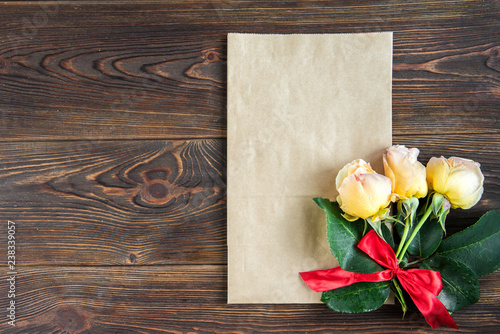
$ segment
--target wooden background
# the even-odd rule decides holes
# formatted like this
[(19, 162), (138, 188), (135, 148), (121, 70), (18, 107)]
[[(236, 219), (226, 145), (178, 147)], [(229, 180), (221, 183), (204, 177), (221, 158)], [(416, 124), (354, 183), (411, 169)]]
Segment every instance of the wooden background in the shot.
[[(15, 221), (17, 242), (16, 327), (7, 326), (7, 266), (0, 271), (0, 333), (136, 333), (369, 332), (404, 333), (411, 331), (434, 333), (419, 314), (411, 311), (402, 321), (400, 308), (388, 305), (375, 312), (353, 315), (334, 313), (322, 305), (226, 305), (226, 283), (226, 56), (227, 32), (284, 33), (338, 33), (394, 31), (393, 102), (393, 142), (421, 148), (421, 161), (425, 163), (431, 156), (463, 156), (480, 162), (486, 179), (484, 197), (472, 210), (453, 212), (448, 221), (449, 234), (467, 227), (488, 210), (500, 207), (500, 115), (500, 1), (478, 1), (326, 1), (276, 2), (269, 1), (119, 1), (0, 2), (0, 207), (2, 263), (7, 263), (7, 220)], [(500, 324), (500, 272), (481, 278), (481, 301), (453, 314), (461, 332), (497, 332)]]

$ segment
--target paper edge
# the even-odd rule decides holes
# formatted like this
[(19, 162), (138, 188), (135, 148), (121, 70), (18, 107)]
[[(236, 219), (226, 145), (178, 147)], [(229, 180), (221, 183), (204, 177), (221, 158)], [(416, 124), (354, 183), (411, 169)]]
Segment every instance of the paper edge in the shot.
[[(393, 74), (394, 52), (393, 54), (394, 46), (394, 31), (378, 31), (376, 32), (343, 33), (257, 33), (235, 32), (231, 32), (227, 33), (227, 42), (229, 45), (229, 40), (231, 36), (244, 35), (267, 36), (302, 36), (311, 35), (315, 36), (332, 35), (357, 35), (380, 34), (388, 35), (390, 39), (390, 55), (391, 53), (390, 62), (390, 96), (391, 94), (390, 104), (391, 116), (389, 120), (391, 132), (390, 139), (390, 144), (391, 146), (393, 141), (392, 102), (393, 93), (392, 88)], [(249, 302), (231, 301), (229, 297), (229, 291), (226, 284), (226, 304), (237, 305), (244, 305), (248, 304), (253, 305), (292, 305), (323, 304), (320, 300), (316, 302), (307, 301), (303, 302), (282, 302), (278, 303), (266, 302)], [(385, 304), (391, 305), (395, 304), (393, 294), (391, 290), (389, 297), (384, 303)], [(229, 67), (226, 72), (226, 81), (229, 82)], [(227, 251), (230, 243), (228, 238), (226, 238), (226, 243)], [(227, 281), (229, 281), (229, 270), (226, 269)], [(229, 250), (227, 253), (227, 263), (229, 263)], [(322, 293), (318, 293), (319, 296)], [(226, 110), (227, 112), (227, 105)]]

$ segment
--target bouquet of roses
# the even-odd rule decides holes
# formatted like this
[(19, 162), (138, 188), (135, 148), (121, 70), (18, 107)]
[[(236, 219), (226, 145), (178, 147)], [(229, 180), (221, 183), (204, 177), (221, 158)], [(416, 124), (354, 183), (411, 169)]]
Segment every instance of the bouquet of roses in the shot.
[[(340, 170), (336, 179), (336, 187), (339, 194), (335, 202), (322, 198), (313, 199), (327, 214), (327, 237), (333, 254), (340, 264), (337, 268), (299, 273), (310, 289), (323, 292), (321, 300), (330, 308), (339, 312), (365, 312), (377, 309), (386, 301), (391, 289), (405, 312), (411, 303), (419, 309), (431, 327), (435, 328), (441, 325), (458, 328), (450, 314), (479, 300), (480, 292), (478, 278), (496, 271), (500, 266), (500, 211), (491, 211), (483, 215), (476, 224), (445, 239), (446, 231), (445, 221), (450, 209), (468, 209), (475, 205), (482, 196), (484, 177), (477, 162), (461, 158), (431, 158), (425, 168), (417, 159), (420, 150), (403, 146), (393, 146), (383, 155), (384, 175), (376, 173), (369, 164), (361, 159), (353, 161)], [(391, 233), (390, 227), (394, 227), (397, 233)]]

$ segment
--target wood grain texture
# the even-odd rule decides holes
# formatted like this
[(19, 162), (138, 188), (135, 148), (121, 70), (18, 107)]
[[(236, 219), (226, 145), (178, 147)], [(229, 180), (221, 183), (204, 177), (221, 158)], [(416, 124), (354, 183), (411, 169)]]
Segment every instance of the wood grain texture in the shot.
[[(105, 265), (204, 264), (226, 264), (226, 178), (226, 140), (173, 141), (175, 142), (149, 141), (4, 142), (0, 147), (0, 182), (4, 191), (0, 192), (0, 216), (17, 222), (19, 236), (19, 264), (24, 265)], [(447, 229), (449, 234), (459, 231), (475, 222), (486, 211), (500, 208), (500, 176), (498, 172), (500, 143), (500, 137), (487, 134), (476, 135), (416, 136), (395, 136), (393, 142), (421, 149), (420, 161), (425, 164), (431, 156), (460, 156), (480, 162), (485, 176), (485, 191), (480, 202), (470, 210), (453, 210), (448, 220)]]
[(496, 1), (424, 1), (399, 3), (394, 1), (366, 1), (359, 3), (332, 1), (275, 2), (269, 1), (213, 1), (158, 1), (137, 3), (112, 1), (75, 3), (69, 2), (1, 2), (0, 7), (0, 101), (0, 140), (75, 139), (153, 139), (218, 138), (226, 135), (225, 95), (227, 32), (279, 33), (338, 33), (394, 31), (394, 77), (393, 86), (394, 134), (421, 133), (500, 133), (497, 110), (500, 100), (500, 4)]
[[(449, 332), (441, 328), (436, 331), (431, 329), (417, 312), (409, 311), (404, 320), (398, 305), (387, 305), (374, 312), (359, 314), (342, 314), (331, 311), (321, 304), (263, 305), (226, 305), (226, 289), (227, 279), (225, 266), (157, 266), (153, 267), (111, 267), (107, 268), (81, 267), (54, 267), (21, 268), (16, 281), (20, 291), (15, 300), (18, 307), (18, 329), (8, 328), (5, 323), (0, 324), (0, 332), (5, 333), (50, 333), (319, 333), (361, 332), (406, 333), (412, 331), (423, 333)], [(497, 309), (500, 299), (499, 272), (480, 279), (481, 285), (481, 298), (479, 302), (456, 312), (452, 315), (461, 330), (452, 333), (479, 333), (496, 333), (500, 324)], [(0, 290), (6, 290), (6, 275), (0, 274)], [(6, 305), (2, 299), (1, 308)]]
[[(322, 305), (226, 305), (226, 238), (226, 53), (228, 32), (271, 33), (340, 33), (394, 31), (393, 102), (393, 143), (419, 148), (424, 163), (432, 156), (461, 156), (479, 161), (486, 178), (483, 198), (472, 210), (454, 210), (446, 223), (449, 235), (470, 225), (488, 210), (500, 208), (500, 130), (498, 109), (500, 102), (500, 2), (467, 0), (379, 1), (301, 1), (295, 2), (206, 0), (92, 1), (5, 1), (0, 4), (0, 218), (17, 221), (16, 285), (17, 327), (7, 326), (6, 311), (0, 312), (0, 333), (328, 333), (347, 332), (422, 333), (453, 332), (447, 329), (432, 330), (418, 312), (409, 312), (403, 321), (398, 307), (387, 305), (374, 312), (354, 315), (334, 313)], [(497, 333), (499, 328), (500, 272), (481, 278), (481, 301), (453, 314), (462, 333)], [(0, 309), (6, 310), (8, 285), (5, 267), (0, 272)], [(0, 234), (0, 249), (6, 249), (5, 233)]]
[(160, 141), (142, 142), (129, 141), (107, 142), (41, 142), (3, 143), (0, 147), (0, 181), (3, 190), (0, 194), (0, 216), (16, 222), (18, 238), (18, 260), (23, 265), (54, 265), (58, 264), (81, 265), (153, 264), (162, 263), (225, 263), (226, 248), (225, 243), (225, 141), (218, 140), (164, 142)]

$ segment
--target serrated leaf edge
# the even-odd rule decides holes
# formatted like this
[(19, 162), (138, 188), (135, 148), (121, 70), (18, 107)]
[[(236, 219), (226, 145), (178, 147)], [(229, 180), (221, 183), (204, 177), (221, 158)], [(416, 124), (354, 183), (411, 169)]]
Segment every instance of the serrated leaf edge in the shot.
[[(498, 233), (491, 234), (487, 237), (476, 242), (468, 244), (467, 245), (455, 248), (445, 251), (437, 251), (436, 254), (442, 255), (450, 252), (459, 250), (476, 244), (493, 237), (500, 233), (500, 231), (496, 232)], [(465, 232), (467, 229), (464, 230), (457, 233)], [(473, 225), (469, 227), (469, 228), (474, 226)], [(446, 239), (442, 241), (444, 242)], [(440, 247), (442, 244), (441, 242), (441, 244)]]
[[(436, 256), (440, 256), (444, 258), (448, 261), (457, 263), (460, 265), (464, 266), (468, 269), (469, 269), (476, 279), (478, 289), (480, 286), (478, 276), (467, 264), (463, 263), (452, 258), (436, 254)], [(479, 294), (478, 299), (464, 306), (463, 307), (453, 311), (454, 312), (455, 312), (469, 305), (471, 305), (479, 301), (480, 297), (480, 288), (479, 290)], [(442, 281), (453, 287), (455, 287), (453, 283), (452, 285), (449, 280), (445, 279), (441, 274), (441, 277)], [(437, 271), (439, 271), (431, 267), (425, 262), (421, 263), (427, 267), (428, 268), (421, 268), (423, 269), (427, 269)], [(458, 291), (466, 300), (469, 300), (465, 294), (459, 289), (454, 289), (454, 291)], [(432, 257), (427, 260), (432, 260)]]

